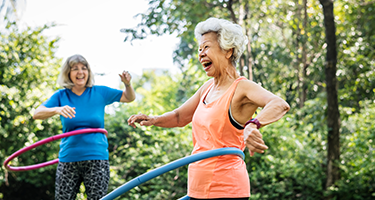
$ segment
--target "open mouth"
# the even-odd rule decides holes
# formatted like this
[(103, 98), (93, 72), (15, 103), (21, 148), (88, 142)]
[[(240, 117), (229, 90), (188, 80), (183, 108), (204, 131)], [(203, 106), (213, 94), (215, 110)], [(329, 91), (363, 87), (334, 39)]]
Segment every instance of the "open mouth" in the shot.
[(209, 67), (212, 63), (213, 62), (205, 62), (201, 64), (206, 68)]

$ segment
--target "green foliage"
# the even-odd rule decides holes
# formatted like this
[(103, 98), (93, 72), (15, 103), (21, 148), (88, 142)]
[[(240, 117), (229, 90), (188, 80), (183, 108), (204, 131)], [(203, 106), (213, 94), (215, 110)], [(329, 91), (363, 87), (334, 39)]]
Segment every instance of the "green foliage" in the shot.
[(374, 101), (368, 101), (364, 102), (360, 102), (360, 106), (364, 108), (358, 113), (353, 114), (346, 119), (342, 121), (342, 150), (340, 167), (341, 165), (341, 179), (337, 185), (337, 188), (330, 188), (332, 193), (337, 195), (341, 199), (373, 199), (375, 196), (375, 168), (374, 164), (375, 160), (375, 124), (373, 123), (375, 119), (375, 106)]
[(308, 101), (304, 109), (299, 113), (290, 113), (277, 122), (265, 127), (261, 129), (265, 140), (270, 149), (266, 151), (264, 155), (256, 154), (253, 158), (247, 159), (249, 175), (252, 189), (252, 195), (251, 199), (322, 199), (323, 195), (323, 188), (325, 175), (324, 170), (324, 151), (325, 145), (324, 140), (321, 136), (324, 131), (324, 119), (320, 118), (323, 105), (321, 101)]
[(338, 53), (338, 68), (339, 96), (341, 104), (346, 107), (351, 107), (353, 112), (360, 112), (361, 106), (360, 101), (373, 99), (375, 92), (372, 88), (375, 88), (375, 75), (374, 71), (375, 65), (375, 55), (373, 47), (375, 40), (375, 26), (373, 22), (375, 19), (375, 3), (370, 1), (366, 2), (358, 1), (339, 1), (337, 7), (337, 14), (338, 18), (337, 23), (338, 43), (340, 50)]
[[(150, 115), (158, 115), (172, 110), (178, 107), (182, 103), (177, 101), (179, 86), (178, 81), (173, 80), (169, 74), (161, 76), (157, 76), (153, 73), (146, 73), (140, 79), (134, 81), (134, 86), (138, 96), (136, 101), (132, 103), (119, 106), (115, 114), (106, 116), (106, 124), (105, 126), (109, 133), (109, 145), (111, 170), (110, 191), (143, 174), (148, 171), (164, 165), (178, 159), (189, 155), (192, 148), (191, 139), (190, 140), (191, 131), (190, 127), (180, 128), (140, 127), (135, 129), (127, 125), (127, 120), (130, 116), (139, 112)], [(176, 199), (186, 195), (187, 181), (187, 166), (185, 166), (166, 173), (139, 186), (122, 195), (120, 199)]]
[[(0, 150), (0, 160), (4, 161), (9, 156), (19, 149), (28, 146), (37, 141), (61, 132), (61, 127), (57, 121), (53, 119), (43, 122), (34, 122), (32, 115), (33, 110), (52, 93), (55, 88), (55, 79), (57, 76), (59, 59), (54, 58), (54, 53), (58, 39), (49, 39), (40, 34), (51, 26), (40, 27), (33, 29), (19, 30), (14, 23), (8, 23), (7, 28), (1, 35), (0, 42)], [(53, 166), (38, 170), (23, 172), (16, 172), (6, 171), (3, 166), (0, 170), (0, 192), (4, 199), (24, 199), (32, 195), (39, 196), (45, 199), (51, 199), (53, 196), (55, 171)], [(50, 144), (37, 148), (14, 159), (10, 164), (13, 166), (18, 166), (29, 165), (43, 162), (57, 158), (58, 148), (58, 144)]]
[[(270, 91), (287, 100), (292, 107), (291, 111), (279, 121), (260, 129), (269, 148), (265, 153), (250, 157), (246, 151), (246, 157), (251, 185), (252, 199), (324, 199), (329, 196), (335, 199), (373, 199), (375, 195), (374, 145), (375, 93), (374, 57), (375, 29), (374, 19), (375, 11), (373, 1), (335, 1), (335, 14), (338, 54), (337, 73), (341, 121), (340, 159), (341, 179), (332, 187), (325, 191), (327, 138), (326, 112), (327, 106), (324, 79), (325, 45), (322, 9), (318, 1), (307, 2), (306, 18), (302, 1), (243, 1), (222, 0), (177, 1), (151, 0), (147, 13), (139, 14), (141, 22), (137, 27), (122, 30), (126, 35), (125, 41), (144, 38), (151, 34), (158, 35), (176, 33), (180, 39), (179, 47), (174, 52), (174, 60), (181, 70), (181, 74), (173, 76), (165, 71), (161, 77), (151, 72), (143, 75), (134, 85), (137, 95), (136, 102), (111, 107), (114, 112), (106, 116), (106, 128), (108, 132), (111, 172), (109, 191), (148, 171), (190, 154), (192, 149), (191, 126), (169, 129), (154, 127), (139, 127), (135, 129), (127, 125), (127, 119), (132, 115), (140, 112), (151, 115), (158, 115), (175, 109), (188, 99), (208, 78), (197, 60), (197, 44), (193, 32), (197, 23), (211, 17), (225, 18), (242, 24), (250, 42), (251, 52), (244, 52), (252, 61), (254, 80)], [(21, 31), (12, 23), (1, 33), (0, 54), (0, 154), (1, 161), (19, 149), (39, 140), (61, 132), (60, 121), (56, 118), (41, 122), (32, 120), (31, 115), (34, 109), (56, 89), (57, 65), (61, 60), (53, 57), (58, 39), (45, 38), (42, 34), (47, 26)], [(10, 172), (0, 169), (0, 199), (23, 199), (21, 191), (38, 199), (49, 199), (53, 198), (55, 166), (28, 172)], [(120, 199), (176, 199), (186, 194), (187, 166), (167, 173), (143, 184), (122, 195)], [(58, 151), (58, 141), (36, 149), (14, 160), (11, 164), (15, 166), (33, 164), (56, 158)], [(245, 60), (245, 72), (250, 61)], [(301, 98), (306, 91), (306, 100)]]

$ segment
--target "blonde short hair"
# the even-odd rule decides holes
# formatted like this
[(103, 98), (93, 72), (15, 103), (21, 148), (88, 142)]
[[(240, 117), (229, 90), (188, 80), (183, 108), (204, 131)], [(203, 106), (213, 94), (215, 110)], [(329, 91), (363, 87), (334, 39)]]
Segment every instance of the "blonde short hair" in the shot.
[(216, 32), (218, 36), (218, 41), (221, 49), (225, 50), (229, 50), (233, 48), (233, 53), (230, 59), (233, 65), (235, 66), (246, 47), (245, 46), (248, 42), (247, 36), (243, 34), (243, 30), (241, 26), (224, 19), (210, 18), (205, 21), (198, 23), (195, 29), (195, 38), (199, 41), (204, 34), (211, 32)]
[(74, 85), (75, 84), (71, 81), (70, 76), (71, 67), (72, 67), (77, 64), (80, 63), (86, 66), (88, 70), (88, 75), (89, 73), (88, 79), (86, 85), (86, 87), (92, 87), (94, 84), (94, 75), (91, 69), (89, 64), (86, 59), (82, 56), (78, 54), (71, 56), (66, 60), (61, 69), (57, 82), (59, 85), (65, 88), (72, 89), (72, 88)]

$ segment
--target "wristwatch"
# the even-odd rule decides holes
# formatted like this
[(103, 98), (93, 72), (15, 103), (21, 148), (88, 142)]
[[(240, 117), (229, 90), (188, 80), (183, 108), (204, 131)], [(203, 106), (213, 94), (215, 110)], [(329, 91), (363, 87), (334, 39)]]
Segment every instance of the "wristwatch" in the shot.
[(257, 125), (257, 129), (258, 129), (262, 126), (261, 125), (258, 119), (254, 118), (251, 119), (245, 123), (244, 128), (250, 123), (256, 124)]

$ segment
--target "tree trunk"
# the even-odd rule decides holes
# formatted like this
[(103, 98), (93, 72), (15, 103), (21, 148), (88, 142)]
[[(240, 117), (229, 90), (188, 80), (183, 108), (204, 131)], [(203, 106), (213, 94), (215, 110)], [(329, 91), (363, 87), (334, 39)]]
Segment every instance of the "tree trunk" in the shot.
[(303, 97), (302, 99), (303, 94), (302, 89), (303, 91), (303, 76), (301, 71), (302, 56), (300, 53), (300, 49), (301, 49), (300, 45), (302, 44), (301, 40), (301, 36), (300, 21), (302, 19), (301, 14), (301, 7), (299, 3), (299, 0), (295, 0), (295, 2), (297, 9), (295, 13), (295, 19), (297, 27), (295, 31), (295, 47), (296, 51), (295, 52), (295, 61), (296, 59), (295, 65), (297, 77), (297, 90), (298, 102), (299, 108), (303, 108)]
[(339, 169), (340, 159), (340, 116), (338, 106), (337, 84), (336, 71), (337, 56), (336, 39), (335, 31), (334, 14), (333, 10), (334, 8), (332, 0), (319, 0), (323, 7), (324, 20), (327, 48), (326, 62), (325, 66), (327, 94), (327, 104), (328, 102), (327, 113), (328, 137), (327, 169), (326, 189), (334, 184), (340, 177)]
[(307, 0), (303, 0), (303, 8), (304, 12), (303, 25), (303, 31), (302, 36), (303, 34), (302, 45), (302, 63), (303, 67), (302, 72), (302, 81), (301, 94), (302, 92), (301, 98), (301, 102), (300, 104), (301, 108), (303, 107), (305, 102), (307, 99), (307, 69), (309, 65), (308, 66), (307, 59), (307, 44), (306, 46), (307, 40), (307, 30), (308, 22), (307, 24), (308, 19), (307, 10)]

